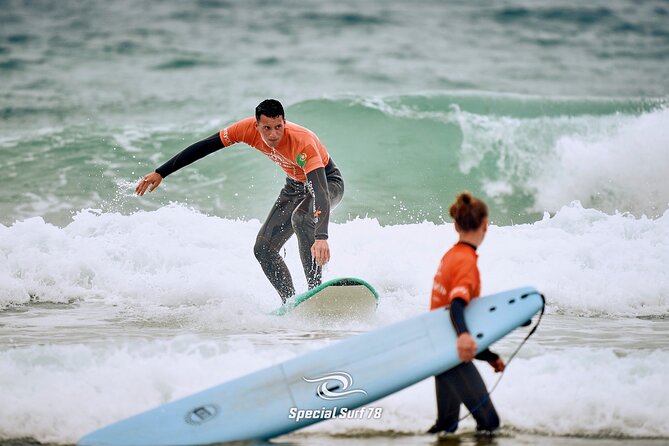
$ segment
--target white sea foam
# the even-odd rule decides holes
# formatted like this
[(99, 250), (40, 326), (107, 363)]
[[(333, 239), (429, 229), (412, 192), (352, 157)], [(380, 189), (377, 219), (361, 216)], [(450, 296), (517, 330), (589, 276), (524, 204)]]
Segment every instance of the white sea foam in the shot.
[[(456, 239), (452, 225), (425, 223), (382, 227), (373, 219), (359, 219), (331, 226), (332, 260), (325, 277), (358, 276), (372, 283), (382, 295), (376, 317), (369, 321), (324, 328), (321, 323), (268, 316), (280, 303), (253, 257), (252, 245), (261, 222), (220, 219), (177, 205), (129, 215), (82, 211), (63, 229), (36, 218), (0, 227), (0, 298), (6, 310), (2, 315), (0, 359), (0, 432), (7, 438), (31, 436), (42, 441), (71, 442), (88, 431), (140, 411), (310, 351), (349, 334), (392, 323), (426, 311), (432, 278), (440, 257)], [(571, 318), (577, 322), (559, 321), (541, 329), (513, 364), (493, 397), (506, 426), (523, 431), (562, 435), (668, 437), (664, 364), (669, 360), (658, 334), (634, 316), (666, 317), (669, 304), (669, 278), (662, 266), (669, 262), (669, 213), (655, 219), (605, 213), (573, 204), (533, 224), (491, 228), (479, 251), (484, 293), (531, 284), (547, 294), (549, 318)], [(433, 422), (435, 411), (432, 382), (427, 380), (374, 404), (384, 409), (381, 420), (336, 420), (309, 427), (317, 432), (336, 433), (352, 429), (420, 433)], [(292, 239), (286, 247), (286, 259), (299, 289), (307, 286), (300, 273), (296, 244)], [(502, 342), (498, 350), (508, 357), (519, 338)], [(496, 378), (484, 363), (480, 368), (489, 386)], [(618, 330), (634, 334), (617, 340)], [(464, 428), (474, 428), (469, 418), (462, 423)], [(604, 326), (587, 331), (599, 320)], [(47, 302), (45, 310), (34, 302)]]
[(533, 182), (537, 191), (537, 206), (541, 209), (554, 209), (573, 200), (579, 200), (586, 206), (611, 212), (617, 210), (655, 216), (663, 213), (669, 206), (669, 179), (667, 175), (669, 165), (669, 109), (644, 114), (632, 120), (626, 119), (611, 133), (593, 139), (577, 135), (561, 137), (554, 146), (554, 152), (541, 163), (540, 173)]
[(553, 212), (576, 199), (588, 207), (611, 213), (617, 211), (657, 217), (669, 208), (669, 181), (666, 174), (669, 167), (669, 109), (659, 109), (638, 115), (623, 114), (537, 117), (527, 118), (489, 116), (457, 111), (453, 116), (464, 133), (459, 165), (462, 172), (469, 175), (474, 169), (480, 169), (483, 191), (496, 202), (506, 199), (511, 203), (526, 195), (532, 196), (532, 209)]
[[(107, 342), (104, 347), (93, 345), (41, 345), (0, 351), (0, 391), (3, 396), (0, 421), (0, 432), (10, 438), (32, 436), (42, 441), (72, 442), (89, 431), (120, 419), (290, 358), (328, 343), (324, 340), (311, 340), (309, 344), (271, 343), (253, 344), (245, 340), (212, 341), (190, 336), (181, 336), (169, 341)], [(566, 348), (527, 354), (513, 361), (492, 397), (506, 427), (526, 432), (557, 435), (650, 437), (669, 437), (668, 410), (665, 403), (669, 395), (663, 366), (669, 359), (668, 351), (639, 351), (624, 356), (614, 349)], [(306, 430), (334, 434), (355, 430), (420, 434), (432, 423), (436, 415), (433, 381), (429, 379), (370, 405), (384, 409), (381, 419), (336, 420), (314, 425)], [(498, 378), (484, 362), (477, 364), (489, 388)], [(474, 429), (473, 419), (467, 418), (460, 425), (465, 429)]]
[[(125, 305), (148, 317), (165, 307), (219, 305), (251, 315), (259, 308), (268, 312), (280, 302), (253, 256), (252, 247), (261, 222), (220, 219), (177, 205), (130, 215), (81, 211), (64, 229), (46, 223), (39, 217), (0, 227), (0, 305), (22, 304), (32, 297), (40, 302), (62, 303), (97, 298), (109, 304)], [(488, 238), (479, 250), (484, 294), (530, 283), (546, 293), (554, 310), (577, 314), (665, 316), (669, 310), (669, 275), (663, 266), (669, 263), (669, 213), (655, 219), (618, 214), (609, 215), (575, 203), (533, 224), (491, 227)], [(331, 225), (332, 262), (325, 269), (325, 277), (355, 276), (369, 280), (391, 304), (381, 309), (382, 320), (395, 320), (406, 314), (422, 311), (427, 304), (432, 278), (440, 257), (457, 238), (451, 224), (423, 223), (381, 227), (374, 219), (357, 219), (347, 223)], [(298, 290), (307, 287), (299, 263), (295, 239), (290, 240), (284, 251)]]

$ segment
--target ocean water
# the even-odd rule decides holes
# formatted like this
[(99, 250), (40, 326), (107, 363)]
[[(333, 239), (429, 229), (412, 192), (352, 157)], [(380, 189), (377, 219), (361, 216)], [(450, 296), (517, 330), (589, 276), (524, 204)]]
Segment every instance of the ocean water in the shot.
[[(669, 442), (669, 272), (669, 93), (669, 4), (665, 1), (500, 1), (496, 2), (304, 1), (17, 1), (0, 1), (0, 444), (71, 444), (90, 431), (133, 414), (326, 345), (427, 311), (431, 282), (440, 257), (457, 239), (447, 208), (459, 191), (467, 189), (489, 202), (492, 226), (479, 252), (484, 294), (530, 284), (546, 294), (548, 307), (540, 327), (509, 366), (492, 397), (503, 421), (502, 433), (494, 440), (475, 439), (471, 418), (461, 422), (462, 438), (438, 441), (423, 434), (436, 417), (432, 380), (426, 380), (374, 404), (384, 410), (379, 420), (332, 420), (275, 440), (278, 444), (375, 444), (618, 445), (660, 445)], [(331, 259), (324, 277), (359, 276), (375, 286), (381, 299), (375, 318), (360, 322), (309, 321), (268, 315), (280, 302), (252, 255), (254, 239), (285, 178), (279, 169), (257, 152), (241, 145), (222, 150), (168, 177), (154, 193), (135, 197), (134, 182), (190, 143), (252, 113), (255, 104), (269, 96), (283, 101), (288, 118), (317, 132), (346, 178), (346, 195), (333, 214), (330, 232)], [(298, 289), (305, 289), (294, 239), (284, 249)], [(519, 330), (493, 347), (507, 358), (523, 338)], [(499, 378), (483, 363), (478, 368), (490, 388)]]

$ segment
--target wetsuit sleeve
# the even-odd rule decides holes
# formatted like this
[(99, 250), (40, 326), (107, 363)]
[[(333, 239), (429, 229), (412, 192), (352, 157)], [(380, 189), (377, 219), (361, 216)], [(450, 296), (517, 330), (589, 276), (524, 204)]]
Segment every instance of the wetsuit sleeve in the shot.
[(330, 210), (330, 202), (328, 186), (324, 168), (320, 167), (307, 173), (307, 186), (314, 198), (314, 206), (313, 211), (316, 224), (315, 229), (315, 239), (320, 240), (324, 240), (328, 238), (328, 229)]
[(451, 321), (456, 331), (457, 335), (464, 333), (469, 331), (466, 324), (464, 316), (464, 309), (466, 305), (465, 300), (457, 296), (451, 303), (449, 312)]
[(499, 355), (495, 353), (488, 349), (486, 349), (475, 356), (476, 359), (480, 360), (489, 361), (487, 362), (496, 361), (499, 357)]
[(164, 178), (174, 172), (224, 147), (218, 132), (209, 137), (195, 143), (183, 150), (161, 166), (154, 170)]
[[(452, 302), (450, 308), (450, 316), (454, 327), (458, 335), (468, 331), (464, 317), (464, 309), (466, 305), (465, 301), (460, 298), (455, 298)], [(495, 361), (499, 358), (499, 355), (487, 349), (475, 355), (476, 359), (490, 362)]]

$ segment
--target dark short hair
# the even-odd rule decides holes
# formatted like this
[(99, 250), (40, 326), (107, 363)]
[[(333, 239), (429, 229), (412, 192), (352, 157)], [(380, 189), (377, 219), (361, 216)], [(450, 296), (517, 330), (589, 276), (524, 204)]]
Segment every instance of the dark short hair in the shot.
[(280, 116), (285, 118), (284, 109), (282, 105), (278, 100), (272, 99), (267, 99), (263, 101), (256, 107), (255, 112), (256, 120), (259, 121), (262, 114), (270, 118), (275, 118)]

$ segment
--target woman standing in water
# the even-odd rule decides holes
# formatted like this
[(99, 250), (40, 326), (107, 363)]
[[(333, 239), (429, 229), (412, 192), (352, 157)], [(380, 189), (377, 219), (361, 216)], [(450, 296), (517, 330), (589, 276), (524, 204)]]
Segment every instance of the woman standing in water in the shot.
[(503, 371), (505, 366), (504, 361), (496, 354), (487, 349), (476, 355), (477, 343), (469, 333), (464, 317), (464, 309), (469, 302), (480, 295), (480, 276), (477, 264), (478, 257), (476, 250), (484, 240), (488, 226), (488, 210), (485, 203), (465, 191), (457, 196), (456, 201), (451, 205), (449, 213), (455, 221), (454, 226), (459, 235), (459, 240), (442, 258), (434, 280), (431, 298), (431, 310), (450, 306), (450, 319), (457, 333), (457, 350), (462, 363), (435, 377), (438, 416), (436, 422), (427, 433), (455, 432), (459, 424), (460, 404), (464, 403), (477, 422), (477, 431), (491, 432), (499, 427), (499, 419), (480, 374), (472, 362), (474, 358), (487, 361), (497, 373)]

